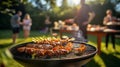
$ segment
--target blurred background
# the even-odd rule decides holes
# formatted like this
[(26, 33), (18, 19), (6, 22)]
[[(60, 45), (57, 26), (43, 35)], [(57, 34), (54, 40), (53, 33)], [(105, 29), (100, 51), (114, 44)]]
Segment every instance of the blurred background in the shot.
[[(11, 54), (10, 54), (8, 49), (12, 44), (12, 36), (10, 21), (11, 16), (12, 16), (19, 10), (23, 12), (22, 18), (24, 17), (25, 13), (29, 13), (32, 19), (32, 30), (30, 34), (30, 36), (26, 41), (23, 36), (23, 32), (20, 32), (20, 35), (18, 39), (16, 44), (18, 44), (31, 41), (32, 39), (32, 37), (37, 37), (46, 36), (44, 37), (52, 36), (48, 33), (49, 34), (40, 33), (39, 31), (45, 28), (45, 24), (44, 23), (46, 14), (47, 15), (49, 15), (50, 19), (50, 20), (52, 23), (51, 27), (52, 26), (54, 26), (54, 22), (56, 21), (63, 20), (63, 21), (70, 18), (74, 18), (75, 15), (78, 8), (79, 8), (80, 0), (0, 0), (0, 67), (24, 67), (11, 58)], [(110, 42), (109, 45), (110, 45), (108, 50), (105, 49), (105, 38), (103, 38), (102, 41), (101, 49), (102, 53), (100, 55), (96, 55), (92, 61), (87, 64), (87, 67), (119, 67), (120, 65), (120, 38), (117, 38), (116, 41), (116, 49), (115, 51), (112, 47), (112, 45)], [(96, 15), (94, 19), (95, 20), (92, 20), (91, 24), (102, 25), (103, 25), (103, 19), (106, 14), (106, 10), (109, 9), (111, 9), (113, 12), (113, 16), (117, 17), (115, 18), (120, 18), (120, 0), (86, 0), (86, 3), (90, 5), (94, 11)], [(89, 35), (88, 39), (90, 40), (88, 43), (93, 45), (96, 46), (96, 37), (94, 36)]]
[[(53, 21), (63, 20), (70, 19), (68, 18), (73, 18), (79, 5), (80, 1), (81, 0), (0, 0), (0, 28), (1, 30), (5, 29), (9, 29), (11, 28), (10, 25), (10, 19), (13, 14), (17, 11), (19, 10), (23, 12), (22, 19), (25, 13), (29, 13), (31, 15), (33, 23), (32, 27), (32, 31), (33, 30), (44, 28), (45, 24), (44, 26), (45, 15), (49, 15), (50, 16), (50, 20), (51, 20), (53, 24), (55, 22)], [(90, 23), (93, 24), (100, 24), (102, 25), (103, 18), (105, 15), (105, 13), (107, 9), (111, 9), (113, 11), (113, 15), (118, 18), (120, 17), (120, 0), (86, 0), (86, 3), (90, 5), (95, 12), (96, 16), (94, 20)]]

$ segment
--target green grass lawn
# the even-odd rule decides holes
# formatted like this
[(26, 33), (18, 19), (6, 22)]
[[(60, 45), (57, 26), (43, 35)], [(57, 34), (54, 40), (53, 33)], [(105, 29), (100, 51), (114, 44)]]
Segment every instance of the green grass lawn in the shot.
[[(11, 54), (10, 54), (8, 49), (10, 46), (18, 44), (32, 41), (32, 38), (35, 37), (44, 37), (42, 36), (47, 37), (51, 35), (49, 33), (47, 34), (40, 33), (39, 31), (31, 31), (31, 34), (29, 38), (28, 39), (24, 39), (23, 34), (23, 32), (20, 32), (19, 37), (17, 40), (17, 43), (16, 44), (12, 44), (12, 40), (11, 35), (12, 37), (12, 32), (9, 30), (4, 30), (0, 31), (0, 64), (3, 63), (5, 64), (5, 67), (24, 67), (18, 63), (13, 59), (12, 58)], [(119, 67), (120, 65), (120, 38), (117, 38), (116, 41), (116, 49), (115, 51), (112, 47), (112, 45), (110, 42), (109, 45), (108, 49), (105, 49), (105, 40), (103, 37), (102, 41), (101, 48), (102, 53), (99, 55), (97, 55), (85, 66), (90, 67)], [(89, 41), (88, 43), (96, 47), (97, 47), (96, 42), (97, 44), (96, 40), (96, 37), (94, 36), (89, 35)]]

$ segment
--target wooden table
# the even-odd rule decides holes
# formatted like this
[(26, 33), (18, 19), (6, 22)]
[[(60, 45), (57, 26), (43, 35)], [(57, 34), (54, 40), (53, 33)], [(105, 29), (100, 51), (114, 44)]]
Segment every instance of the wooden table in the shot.
[(88, 34), (93, 35), (97, 37), (97, 42), (98, 54), (102, 53), (101, 52), (101, 47), (102, 37), (106, 36), (107, 33), (102, 31), (88, 31)]
[[(106, 31), (108, 32), (100, 31), (88, 31), (87, 33), (91, 35), (93, 35), (97, 37), (97, 42), (98, 54), (102, 53), (101, 52), (101, 45), (102, 37), (106, 36), (108, 33), (119, 34), (120, 34), (120, 31), (115, 30), (113, 31)], [(63, 30), (59, 30), (60, 36), (61, 39), (63, 34), (64, 32), (71, 33), (75, 31), (71, 30), (65, 30), (61, 29)]]

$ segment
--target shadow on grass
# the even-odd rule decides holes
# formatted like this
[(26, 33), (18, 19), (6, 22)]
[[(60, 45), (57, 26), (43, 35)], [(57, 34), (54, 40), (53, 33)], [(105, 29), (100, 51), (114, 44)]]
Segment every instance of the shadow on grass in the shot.
[(119, 67), (120, 65), (120, 58), (118, 58), (112, 54), (107, 54), (102, 52), (100, 56), (103, 60), (106, 65), (106, 67)]
[(93, 58), (89, 63), (86, 64), (86, 67), (100, 67), (94, 60)]
[[(12, 31), (10, 30), (3, 30), (1, 31), (0, 32), (0, 39), (5, 39), (12, 38)], [(30, 36), (28, 37), (36, 37), (45, 35), (46, 36), (50, 34), (51, 33), (43, 33), (38, 31), (40, 30), (36, 30), (34, 31), (30, 31)], [(23, 34), (24, 34), (22, 30), (21, 30), (19, 34), (19, 37), (17, 38), (24, 38)]]
[(8, 47), (12, 45), (12, 43), (10, 43), (8, 44), (0, 45), (0, 49), (2, 49)]
[(112, 53), (115, 54), (120, 55), (120, 52), (114, 52), (116, 53)]
[[(88, 35), (88, 40), (91, 41), (92, 43), (95, 43), (97, 45), (97, 39), (96, 36), (93, 36), (93, 35)], [(120, 46), (120, 38), (117, 38), (115, 39), (115, 45), (117, 45)], [(103, 42), (104, 43), (103, 45), (105, 45), (105, 37), (102, 37), (102, 42), (101, 43)], [(109, 43), (111, 43), (111, 39), (109, 39)], [(102, 45), (102, 44), (101, 45)]]
[(116, 38), (116, 44), (120, 46), (120, 38)]
[[(0, 44), (0, 49), (8, 48), (9, 47), (13, 45), (16, 45), (14, 44), (11, 42), (12, 43)], [(19, 40), (18, 40), (16, 44), (18, 44), (24, 42), (26, 40), (21, 39)], [(7, 40), (7, 39), (6, 38), (6, 40)]]

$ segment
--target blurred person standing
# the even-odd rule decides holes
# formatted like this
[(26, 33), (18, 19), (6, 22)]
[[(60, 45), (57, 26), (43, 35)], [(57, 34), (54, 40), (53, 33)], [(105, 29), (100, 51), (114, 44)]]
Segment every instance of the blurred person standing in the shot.
[(87, 38), (87, 25), (92, 21), (95, 16), (95, 14), (93, 10), (91, 9), (89, 5), (85, 4), (85, 0), (81, 0), (80, 4), (80, 8), (77, 12), (77, 14), (74, 19), (74, 22), (79, 26), (79, 30), (81, 30), (83, 34), (83, 38), (84, 36), (86, 43), (88, 41)]
[(21, 21), (21, 17), (19, 17), (23, 14), (22, 13), (21, 11), (18, 11), (17, 14), (13, 15), (11, 19), (11, 23), (13, 35), (12, 36), (13, 44), (16, 43), (16, 39), (18, 36), (19, 31), (20, 33), (20, 26), (22, 23)]
[(25, 14), (25, 17), (23, 19), (23, 27), (24, 37), (27, 38), (29, 37), (27, 36), (29, 36), (32, 23), (32, 20), (29, 14)]
[(106, 25), (110, 23), (115, 23), (116, 19), (113, 15), (112, 17), (112, 10), (108, 9), (106, 12), (106, 16), (104, 17), (103, 24)]
[(49, 16), (44, 16), (46, 17), (45, 22), (45, 33), (49, 32), (50, 30), (51, 23), (50, 18)]
[[(114, 29), (116, 28), (112, 25), (110, 25), (108, 24), (115, 23), (115, 17), (112, 16), (112, 10), (108, 9), (106, 12), (106, 16), (104, 18), (103, 23), (106, 27), (107, 26), (108, 29)], [(106, 48), (108, 48), (108, 45), (109, 37), (111, 37), (112, 45), (113, 43), (113, 47), (115, 50), (115, 34), (111, 33), (107, 33), (106, 38)]]

